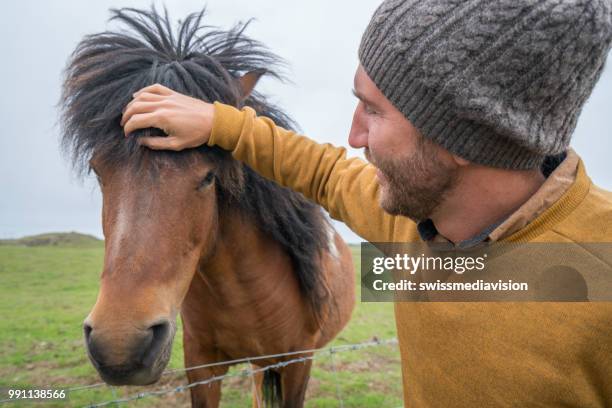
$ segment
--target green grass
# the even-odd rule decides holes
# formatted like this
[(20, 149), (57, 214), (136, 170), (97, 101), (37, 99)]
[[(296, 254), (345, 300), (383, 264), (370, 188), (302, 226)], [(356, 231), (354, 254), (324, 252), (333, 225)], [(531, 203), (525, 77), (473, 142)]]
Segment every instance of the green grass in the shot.
[[(32, 388), (60, 388), (100, 382), (97, 374), (87, 359), (82, 340), (82, 321), (95, 302), (103, 257), (103, 242), (78, 234), (53, 234), (48, 244), (26, 246), (28, 241), (0, 242), (0, 389), (23, 387)], [(347, 407), (396, 407), (401, 405), (401, 373), (397, 346), (379, 346), (371, 348), (334, 354), (334, 364), (331, 363), (329, 354), (322, 354), (315, 360), (307, 394), (307, 407), (339, 407), (338, 393)], [(351, 322), (331, 344), (338, 345), (396, 337), (392, 303), (362, 303), (358, 301)], [(186, 382), (184, 373), (163, 376), (161, 382), (151, 387), (103, 387), (72, 392), (67, 401), (48, 403), (36, 406), (81, 406), (136, 394), (140, 392), (175, 387)], [(224, 381), (222, 407), (239, 407), (250, 406), (250, 378), (237, 377)], [(122, 406), (189, 406), (189, 397), (187, 391), (162, 397), (151, 397)], [(169, 368), (183, 367), (182, 337), (179, 331), (176, 336)], [(352, 247), (358, 274), (359, 268), (358, 247)], [(237, 366), (229, 372), (237, 372), (247, 366)], [(7, 397), (6, 392), (0, 392), (0, 400)], [(29, 406), (25, 403), (10, 406)]]

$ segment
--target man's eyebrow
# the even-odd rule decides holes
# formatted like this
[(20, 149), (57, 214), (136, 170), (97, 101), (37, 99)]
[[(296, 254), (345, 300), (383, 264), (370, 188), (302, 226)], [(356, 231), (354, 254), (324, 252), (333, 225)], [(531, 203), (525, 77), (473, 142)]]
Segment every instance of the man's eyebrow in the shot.
[(377, 105), (373, 102), (370, 100), (366, 98), (356, 90), (353, 87), (352, 92), (352, 94), (358, 99), (363, 102), (369, 105), (376, 107)]
[(353, 87), (351, 90), (353, 95), (358, 99), (363, 101), (364, 99), (362, 95), (357, 92)]

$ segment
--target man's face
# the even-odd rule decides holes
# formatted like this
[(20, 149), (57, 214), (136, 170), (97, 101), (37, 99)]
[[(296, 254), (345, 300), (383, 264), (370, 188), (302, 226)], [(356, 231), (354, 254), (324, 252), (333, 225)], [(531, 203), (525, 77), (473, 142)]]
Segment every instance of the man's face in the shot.
[(452, 154), (440, 146), (424, 138), (419, 131), (393, 105), (379, 90), (360, 64), (357, 70), (354, 81), (354, 92), (359, 101), (354, 114), (348, 143), (355, 148), (364, 148), (366, 157), (378, 170), (377, 175), (381, 190), (380, 202), (384, 210), (395, 215), (404, 215), (416, 221), (428, 219), (456, 183), (458, 171), (458, 166)]

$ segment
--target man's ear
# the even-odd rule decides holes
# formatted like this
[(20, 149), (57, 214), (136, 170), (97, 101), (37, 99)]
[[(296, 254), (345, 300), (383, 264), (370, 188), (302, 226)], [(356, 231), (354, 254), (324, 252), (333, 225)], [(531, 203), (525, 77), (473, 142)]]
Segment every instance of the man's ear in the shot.
[(241, 100), (244, 100), (249, 97), (256, 85), (259, 80), (266, 72), (264, 69), (260, 70), (251, 71), (245, 74), (238, 80), (241, 93)]
[(453, 153), (451, 153), (452, 156), (455, 163), (460, 167), (466, 166), (470, 164), (471, 162)]

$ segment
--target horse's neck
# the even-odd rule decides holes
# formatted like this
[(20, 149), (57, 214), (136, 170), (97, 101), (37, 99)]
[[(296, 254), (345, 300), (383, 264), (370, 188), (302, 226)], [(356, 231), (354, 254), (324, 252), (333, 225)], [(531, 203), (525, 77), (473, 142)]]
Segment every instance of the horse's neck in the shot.
[(206, 333), (212, 344), (221, 345), (226, 355), (235, 356), (269, 354), (290, 348), (295, 344), (307, 344), (317, 332), (318, 326), (309, 304), (301, 292), (290, 258), (279, 244), (243, 217), (232, 217), (226, 216), (219, 219), (219, 235), (212, 254), (202, 262), (183, 304), (183, 315), (184, 329), (193, 333)]
[(291, 260), (280, 245), (245, 217), (236, 214), (226, 213), (219, 216), (219, 231), (213, 251), (200, 265), (199, 276), (203, 283), (219, 300), (230, 301), (242, 298), (266, 298), (274, 295), (285, 296), (291, 292), (297, 291), (296, 296), (300, 297), (297, 281), (293, 273)]

